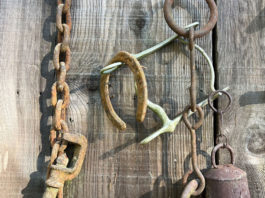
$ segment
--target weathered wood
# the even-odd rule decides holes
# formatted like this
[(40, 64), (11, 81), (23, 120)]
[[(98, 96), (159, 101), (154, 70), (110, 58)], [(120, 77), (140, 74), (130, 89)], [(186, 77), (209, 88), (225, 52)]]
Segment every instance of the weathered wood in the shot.
[[(264, 48), (265, 38), (265, 23), (264, 19), (265, 15), (265, 1), (261, 0), (253, 1), (244, 0), (246, 1), (218, 1), (219, 17), (217, 29), (217, 38), (216, 45), (219, 80), (218, 84), (220, 88), (230, 86), (232, 95), (234, 99), (233, 107), (230, 112), (224, 115), (224, 133), (228, 136), (230, 144), (234, 148), (236, 155), (236, 165), (245, 170), (248, 175), (249, 185), (252, 197), (258, 198), (265, 197), (265, 148), (264, 143), (265, 139), (264, 114), (265, 103), (264, 92), (265, 88), (264, 79), (264, 56), (265, 52)], [(221, 161), (228, 161), (226, 153), (221, 153)], [(225, 105), (222, 99), (221, 106)]]
[[(0, 147), (0, 187), (1, 197), (36, 197), (40, 197), (42, 193), (44, 185), (43, 178), (46, 164), (44, 159), (49, 153), (48, 145), (46, 142), (49, 136), (44, 134), (44, 130), (40, 131), (41, 120), (40, 107), (40, 88), (41, 64), (44, 56), (47, 52), (43, 50), (46, 41), (42, 36), (43, 27), (42, 18), (42, 13), (49, 15), (43, 10), (42, 1), (29, 0), (27, 2), (19, 0), (1, 0), (0, 3), (0, 46), (1, 50), (0, 57), (0, 79), (1, 83), (0, 94), (1, 119), (0, 126), (0, 136), (1, 140)], [(48, 64), (42, 64), (43, 70)], [(43, 33), (47, 36), (46, 28)]]
[[(129, 1), (119, 0), (105, 0), (101, 1), (87, 0), (73, 0), (71, 9), (73, 24), (71, 39), (72, 63), (67, 78), (71, 91), (71, 101), (68, 117), (68, 121), (71, 131), (79, 132), (87, 136), (89, 143), (86, 159), (79, 177), (67, 183), (64, 193), (65, 197), (139, 197), (143, 198), (156, 197), (175, 197), (180, 194), (182, 175), (190, 168), (190, 135), (183, 123), (177, 128), (175, 133), (171, 135), (164, 135), (147, 145), (138, 145), (142, 139), (159, 127), (159, 119), (149, 111), (143, 124), (135, 122), (135, 103), (133, 76), (129, 70), (124, 68), (112, 75), (111, 86), (112, 101), (115, 109), (127, 123), (127, 131), (119, 132), (114, 128), (104, 112), (100, 101), (99, 86), (99, 71), (118, 51), (123, 50), (133, 53), (141, 51), (174, 34), (168, 27), (163, 16), (163, 1), (157, 0), (133, 0)], [(0, 40), (1, 50), (0, 57), (1, 71), (0, 75), (1, 85), (1, 128), (0, 161), (1, 193), (6, 197), (41, 197), (44, 189), (44, 183), (47, 163), (50, 152), (48, 139), (52, 109), (50, 105), (50, 90), (55, 77), (51, 58), (55, 44), (56, 32), (55, 24), (56, 2), (52, 0), (19, 1), (15, 0), (0, 0), (1, 25)], [(146, 67), (145, 71), (148, 83), (149, 95), (150, 100), (163, 106), (171, 118), (184, 109), (189, 102), (189, 50), (180, 43), (175, 42), (157, 53), (141, 60), (141, 64)], [(184, 26), (196, 20), (205, 25), (209, 15), (207, 5), (204, 0), (196, 1), (180, 0), (175, 4), (174, 17), (177, 23)], [(207, 113), (203, 128), (197, 131), (198, 138), (199, 168), (210, 167), (209, 155), (213, 144), (213, 116)], [(197, 53), (196, 63), (198, 70), (198, 101), (204, 100), (209, 92), (210, 71), (206, 66), (206, 61)], [(197, 41), (210, 55), (212, 47), (211, 34)]]

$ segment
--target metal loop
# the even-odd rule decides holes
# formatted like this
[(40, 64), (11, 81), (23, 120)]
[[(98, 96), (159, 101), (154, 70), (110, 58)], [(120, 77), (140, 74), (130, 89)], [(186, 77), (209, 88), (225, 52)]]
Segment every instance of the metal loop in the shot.
[(56, 21), (56, 25), (57, 29), (61, 32), (63, 32), (62, 17), (62, 13), (64, 5), (65, 4), (59, 4), (57, 7)]
[[(54, 68), (57, 70), (61, 69), (60, 68), (60, 59), (61, 49), (62, 43), (58, 43), (60, 44), (57, 44), (54, 50), (53, 60)], [(70, 68), (71, 54), (70, 48), (68, 46), (65, 52), (62, 53), (65, 53), (65, 62), (64, 60), (66, 69), (67, 72)]]
[(231, 159), (231, 164), (235, 165), (234, 164), (235, 162), (233, 149), (232, 148), (230, 145), (222, 143), (221, 143), (217, 145), (213, 148), (211, 155), (212, 164), (214, 168), (218, 168), (218, 166), (216, 164), (215, 156), (217, 151), (221, 148), (225, 148), (228, 149), (229, 153), (230, 151)]
[[(218, 16), (218, 12), (217, 7), (214, 1), (215, 0), (206, 0), (207, 3), (210, 9), (210, 18), (207, 24), (201, 29), (197, 31), (195, 31), (194, 36), (194, 38), (199, 38), (205, 35), (211, 31), (214, 27), (217, 21)], [(167, 23), (172, 30), (179, 35), (183, 36), (187, 38), (189, 37), (189, 32), (175, 24), (172, 14), (172, 7), (174, 0), (165, 0), (164, 7), (164, 16)]]
[[(56, 22), (56, 26), (59, 32), (63, 33), (64, 30), (62, 22), (63, 16), (63, 9), (65, 4), (59, 4), (57, 7)], [(66, 22), (66, 23), (69, 27), (69, 31), (71, 31), (72, 25), (72, 23), (70, 10), (69, 8), (65, 14)]]
[(197, 105), (196, 104), (196, 109), (198, 113), (199, 117), (199, 121), (194, 125), (192, 126), (188, 119), (188, 115), (189, 111), (191, 108), (191, 106), (187, 106), (184, 110), (183, 113), (183, 118), (182, 118), (185, 124), (189, 130), (196, 130), (203, 124), (204, 118), (204, 113), (201, 107)]
[[(55, 125), (53, 125), (52, 129), (50, 131), (50, 135), (49, 140), (50, 138), (51, 147), (53, 147), (56, 142), (61, 141), (61, 136), (60, 132), (58, 135), (57, 132), (60, 131), (56, 129)], [(61, 118), (60, 123), (61, 129), (63, 134), (64, 133), (68, 133), (69, 131), (69, 130), (68, 126), (66, 122), (63, 118)]]
[[(60, 108), (64, 109), (67, 108), (70, 102), (70, 93), (68, 84), (65, 81), (63, 84), (63, 100), (62, 107)], [(56, 82), (52, 85), (51, 96), (51, 102), (52, 106), (56, 107), (55, 106), (57, 105), (58, 98), (57, 100), (57, 91), (58, 83)]]
[[(216, 90), (216, 91), (211, 93), (208, 98), (208, 103), (210, 107), (213, 111), (217, 113), (222, 114), (228, 111), (230, 107), (232, 102), (232, 98), (230, 94), (226, 91), (222, 90)], [(219, 109), (217, 110), (213, 105), (212, 98), (217, 94), (218, 94), (221, 93), (227, 96), (228, 100), (228, 103), (225, 109), (223, 110)]]
[(68, 47), (69, 49), (70, 37), (70, 30), (68, 25), (67, 24), (63, 24), (64, 31), (63, 32), (63, 37), (62, 41), (61, 50), (63, 52), (67, 51)]
[(54, 129), (59, 130), (61, 130), (61, 115), (63, 100), (59, 99), (61, 100), (58, 100), (58, 101), (55, 108), (54, 121), (54, 125), (53, 123)]
[(57, 5), (62, 4), (64, 4), (63, 11), (63, 13), (65, 13), (70, 9), (71, 5), (71, 0), (66, 0), (63, 2), (62, 0), (58, 0), (57, 3)]
[(66, 69), (65, 64), (64, 62), (60, 62), (60, 69), (57, 74), (58, 84), (58, 90), (62, 92), (63, 90), (66, 77)]

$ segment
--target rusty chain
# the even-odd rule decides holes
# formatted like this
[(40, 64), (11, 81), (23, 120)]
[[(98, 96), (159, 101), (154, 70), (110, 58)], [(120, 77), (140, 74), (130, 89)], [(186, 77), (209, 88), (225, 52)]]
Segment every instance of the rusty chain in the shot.
[[(57, 81), (52, 85), (51, 92), (51, 103), (54, 108), (54, 113), (52, 125), (50, 132), (50, 142), (52, 150), (50, 161), (47, 170), (46, 190), (43, 196), (45, 198), (63, 198), (63, 188), (65, 180), (70, 180), (77, 176), (80, 171), (85, 156), (87, 145), (87, 141), (85, 137), (79, 134), (69, 133), (69, 129), (66, 120), (66, 112), (70, 102), (70, 91), (69, 86), (66, 81), (67, 72), (70, 68), (71, 55), (70, 46), (70, 35), (72, 26), (70, 9), (71, 5), (71, 0), (57, 0), (56, 26), (58, 31), (57, 38), (57, 43), (54, 50), (53, 63), (56, 74)], [(74, 163), (70, 163), (65, 151), (69, 142), (75, 144), (74, 151), (74, 155), (73, 159)], [(73, 164), (72, 166), (68, 167), (68, 164)]]
[[(164, 11), (165, 19), (171, 29), (176, 33), (187, 38), (188, 38), (189, 47), (190, 55), (190, 76), (191, 80), (190, 93), (190, 105), (186, 107), (183, 113), (183, 120), (191, 135), (192, 164), (193, 170), (188, 171), (183, 178), (183, 183), (185, 186), (184, 190), (181, 196), (182, 198), (186, 198), (192, 196), (196, 196), (200, 195), (203, 191), (205, 187), (205, 179), (199, 168), (198, 168), (196, 144), (196, 130), (203, 125), (204, 117), (203, 111), (201, 107), (197, 105), (196, 96), (197, 95), (196, 90), (196, 77), (195, 54), (195, 39), (201, 37), (205, 35), (212, 30), (216, 23), (218, 14), (215, 2), (212, 0), (206, 0), (207, 3), (210, 9), (210, 17), (209, 21), (201, 30), (195, 31), (194, 27), (190, 27), (187, 31), (179, 27), (175, 24), (172, 16), (171, 7), (174, 1), (172, 0), (165, 0)], [(196, 124), (192, 126), (188, 119), (188, 115), (190, 109), (193, 112), (198, 112), (199, 116), (199, 120)], [(195, 179), (188, 182), (188, 178), (194, 171), (199, 180)], [(214, 91), (213, 95), (210, 95), (211, 97), (217, 94)], [(211, 102), (209, 98), (208, 103)]]

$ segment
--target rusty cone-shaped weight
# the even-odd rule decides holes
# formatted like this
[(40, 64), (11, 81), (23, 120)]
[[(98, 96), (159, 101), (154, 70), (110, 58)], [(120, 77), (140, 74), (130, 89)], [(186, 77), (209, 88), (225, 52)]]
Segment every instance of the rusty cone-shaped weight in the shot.
[[(214, 147), (214, 148), (211, 155), (213, 168), (209, 170), (204, 174), (206, 181), (206, 190), (205, 188), (206, 194), (206, 198), (250, 198), (250, 196), (246, 172), (234, 166), (234, 155), (233, 151), (231, 147), (225, 143), (221, 143)], [(224, 148), (228, 149), (231, 155), (231, 158), (232, 164), (222, 165), (216, 165), (215, 159), (215, 155), (216, 153), (220, 148)]]

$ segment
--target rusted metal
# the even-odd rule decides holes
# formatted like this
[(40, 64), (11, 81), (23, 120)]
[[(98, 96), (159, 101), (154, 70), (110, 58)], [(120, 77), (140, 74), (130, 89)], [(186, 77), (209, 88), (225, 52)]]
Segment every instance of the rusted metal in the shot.
[[(54, 188), (58, 189), (57, 193), (64, 185), (64, 181), (71, 180), (76, 177), (79, 173), (81, 169), (84, 159), (87, 147), (87, 142), (86, 138), (82, 135), (81, 134), (67, 133), (63, 133), (62, 140), (65, 141), (74, 145), (74, 153), (71, 162), (69, 162), (69, 160), (65, 153), (64, 153), (60, 155), (56, 158), (56, 164), (51, 163), (50, 165), (50, 169), (49, 178), (46, 182), (47, 187), (43, 197), (46, 198), (52, 198), (48, 192), (52, 191), (53, 193), (54, 189)], [(57, 147), (53, 147), (53, 150), (52, 155), (55, 155), (59, 150), (58, 145)]]
[[(196, 108), (197, 111), (199, 116), (199, 121), (195, 124), (192, 126), (188, 119), (188, 113), (191, 108), (191, 106), (187, 106), (184, 111), (183, 114), (183, 120), (186, 126), (189, 130), (191, 134), (191, 140), (192, 160), (192, 164), (193, 170), (192, 172), (191, 170), (187, 173), (183, 179), (183, 184), (186, 185), (184, 190), (185, 194), (183, 194), (182, 198), (184, 198), (191, 196), (196, 196), (200, 195), (203, 191), (205, 187), (205, 180), (203, 175), (198, 167), (197, 159), (196, 142), (196, 130), (203, 124), (204, 116), (203, 110), (202, 110), (200, 106), (197, 105)], [(196, 173), (196, 174), (200, 181), (199, 186), (197, 189), (192, 192), (190, 188), (194, 187), (195, 180), (191, 180), (187, 185), (187, 180), (189, 176), (193, 171)], [(189, 196), (187, 196), (187, 193), (185, 192), (190, 192)]]
[(66, 69), (65, 64), (64, 62), (60, 62), (60, 69), (57, 74), (58, 84), (58, 89), (61, 93), (63, 90), (66, 77)]
[(195, 192), (199, 185), (198, 181), (196, 180), (191, 180), (185, 187), (185, 188), (182, 193), (181, 196), (181, 198), (186, 198), (191, 197), (194, 192)]
[(188, 106), (184, 109), (183, 114), (183, 118), (182, 118), (185, 124), (189, 130), (196, 130), (202, 126), (204, 119), (204, 113), (201, 107), (197, 105), (196, 106), (196, 111), (197, 111), (199, 116), (199, 120), (193, 125), (192, 126), (188, 119), (188, 115), (189, 111), (191, 108), (191, 106)]
[(232, 147), (230, 145), (223, 143), (219, 143), (221, 144), (216, 145), (212, 151), (211, 155), (212, 165), (214, 168), (218, 168), (216, 164), (215, 156), (217, 151), (221, 148), (225, 148), (230, 152), (231, 160), (231, 164), (235, 165), (234, 164), (235, 162), (234, 153)]
[[(194, 32), (194, 38), (199, 38), (205, 35), (211, 31), (214, 27), (217, 21), (218, 16), (218, 12), (217, 7), (214, 1), (215, 0), (206, 0), (207, 3), (210, 9), (210, 18), (208, 22), (203, 28), (199, 30)], [(174, 0), (165, 0), (164, 7), (164, 16), (167, 23), (172, 30), (179, 35), (188, 38), (189, 36), (189, 32), (175, 24), (172, 14), (172, 7)]]
[(57, 7), (56, 23), (56, 25), (57, 29), (61, 32), (65, 31), (64, 30), (62, 23), (62, 15), (64, 4), (59, 4)]
[[(63, 96), (63, 100), (62, 109), (67, 108), (70, 102), (70, 93), (68, 84), (65, 82), (62, 84), (63, 88), (63, 92), (62, 90)], [(58, 101), (57, 96), (57, 90), (58, 90), (57, 88), (59, 84), (57, 83), (59, 82), (55, 82), (52, 86), (51, 97), (51, 104), (55, 107)]]
[[(147, 90), (147, 84), (145, 76), (142, 67), (138, 61), (137, 59), (127, 52), (121, 51), (111, 60), (109, 64), (111, 64), (117, 62), (121, 62), (127, 64), (130, 69), (133, 72), (135, 81), (137, 86), (137, 105), (136, 120), (142, 123), (144, 119), (146, 114), (147, 106), (148, 93)], [(109, 80), (110, 74), (103, 74), (101, 75), (100, 84), (100, 88), (101, 100), (105, 111), (108, 117), (113, 124), (120, 130), (125, 130), (126, 128), (126, 123), (118, 116), (113, 107), (109, 96)]]
[[(62, 44), (63, 43), (58, 43), (55, 47), (54, 51), (53, 60), (54, 67), (57, 71), (60, 70), (60, 62), (65, 62), (66, 71), (68, 71), (70, 67), (70, 66), (71, 56), (70, 58), (71, 52), (69, 47), (70, 46), (66, 47), (66, 51), (64, 52), (62, 52), (61, 48)], [(63, 53), (65, 53), (65, 59), (64, 61), (60, 61), (60, 54)]]
[[(210, 107), (214, 112), (219, 113), (223, 113), (227, 112), (230, 108), (231, 107), (232, 99), (231, 95), (226, 91), (222, 90), (216, 90), (216, 91), (211, 93), (208, 98), (208, 103)], [(227, 96), (228, 100), (227, 106), (223, 109), (216, 109), (213, 104), (213, 96), (217, 94), (225, 94), (223, 95)]]
[(67, 24), (63, 24), (64, 31), (63, 32), (63, 37), (62, 41), (61, 50), (63, 52), (67, 51), (69, 49), (70, 37), (70, 33), (69, 26)]
[(196, 76), (195, 59), (195, 54), (194, 33), (194, 29), (192, 26), (189, 31), (189, 41), (190, 59), (190, 67), (191, 79), (190, 96), (191, 111), (194, 112), (196, 111)]
[[(62, 21), (63, 15), (63, 9), (65, 4), (59, 4), (57, 7), (56, 22), (56, 26), (58, 30), (62, 33), (64, 30)], [(65, 15), (66, 19), (66, 23), (69, 27), (69, 31), (71, 31), (72, 26), (71, 15), (70, 10), (69, 8), (65, 14), (66, 16)]]
[(63, 11), (63, 13), (68, 13), (66, 12), (70, 9), (71, 5), (71, 0), (66, 0), (63, 2), (62, 0), (58, 0), (57, 3), (57, 5), (64, 4)]
[(56, 104), (54, 118), (54, 124), (53, 124), (55, 129), (57, 130), (61, 130), (61, 112), (62, 108), (63, 100), (60, 99)]
[[(227, 139), (225, 135), (222, 134), (223, 116), (223, 114), (229, 110), (232, 102), (232, 98), (230, 94), (226, 91), (222, 90), (216, 90), (216, 91), (211, 93), (208, 98), (208, 102), (209, 106), (214, 112), (218, 114), (218, 133), (217, 131), (218, 136), (216, 140), (216, 144), (220, 143), (218, 141), (219, 139), (220, 141), (221, 137), (225, 138), (225, 142), (227, 143)], [(227, 106), (223, 109), (216, 109), (213, 104), (213, 96), (217, 94), (222, 94), (227, 97), (228, 101)]]
[[(50, 141), (52, 148), (51, 158), (47, 170), (46, 190), (43, 196), (45, 198), (63, 198), (63, 190), (64, 182), (72, 179), (77, 176), (81, 169), (85, 156), (87, 145), (87, 141), (84, 136), (76, 134), (70, 134), (66, 119), (66, 112), (70, 102), (70, 92), (68, 84), (65, 82), (66, 78), (66, 74), (70, 67), (70, 55), (71, 55), (69, 43), (70, 43), (71, 19), (70, 8), (71, 4), (71, 0), (65, 0), (63, 4), (63, 0), (58, 0), (57, 3), (58, 4), (56, 18), (56, 24), (58, 31), (58, 36), (57, 40), (59, 43), (55, 46), (54, 53), (53, 62), (57, 77), (57, 81), (52, 85), (51, 92), (51, 101), (52, 105), (55, 109), (54, 113), (52, 126), (50, 132)], [(70, 163), (65, 151), (69, 142), (74, 145), (74, 153)]]
[[(234, 166), (234, 154), (232, 149), (229, 145), (222, 143), (220, 143), (213, 149), (211, 157), (213, 166), (213, 168), (209, 170), (204, 174), (206, 181), (206, 198), (250, 198), (250, 196), (246, 172)], [(215, 156), (216, 152), (221, 148), (225, 148), (229, 150), (231, 157), (231, 164), (223, 165), (216, 165), (215, 160)]]

